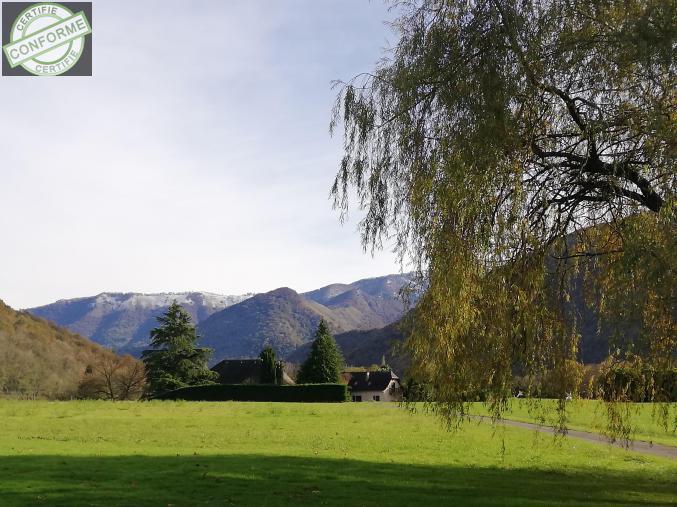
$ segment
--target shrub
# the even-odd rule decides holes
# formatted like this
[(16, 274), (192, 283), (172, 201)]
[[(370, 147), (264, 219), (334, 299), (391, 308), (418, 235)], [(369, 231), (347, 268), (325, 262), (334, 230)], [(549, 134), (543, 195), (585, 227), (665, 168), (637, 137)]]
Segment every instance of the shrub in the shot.
[(348, 400), (348, 393), (347, 386), (343, 384), (315, 384), (293, 385), (271, 385), (267, 384), (235, 385), (213, 384), (209, 385), (186, 387), (165, 393), (154, 398), (164, 400), (209, 401), (246, 401), (269, 402), (343, 402)]
[(654, 392), (652, 394), (653, 401), (666, 402), (673, 402), (677, 401), (677, 368), (670, 368), (670, 369), (655, 371), (653, 375), (654, 382), (653, 385)]
[(557, 365), (551, 370), (547, 372), (542, 383), (540, 396), (552, 398), (563, 398), (569, 395), (578, 395), (585, 373), (584, 365), (574, 360), (567, 359)]
[(642, 402), (650, 401), (663, 402), (672, 402), (677, 401), (677, 368), (656, 369), (643, 363), (639, 357), (633, 357), (628, 360), (616, 363), (608, 362), (603, 365), (600, 377), (600, 389), (605, 400), (612, 400)]
[(583, 375), (580, 390), (580, 397), (587, 399), (594, 399), (598, 397), (598, 381), (601, 368), (599, 364), (588, 364), (583, 366)]
[(403, 398), (407, 403), (420, 402), (426, 402), (433, 401), (433, 390), (430, 385), (418, 382), (414, 379), (408, 378), (403, 382)]

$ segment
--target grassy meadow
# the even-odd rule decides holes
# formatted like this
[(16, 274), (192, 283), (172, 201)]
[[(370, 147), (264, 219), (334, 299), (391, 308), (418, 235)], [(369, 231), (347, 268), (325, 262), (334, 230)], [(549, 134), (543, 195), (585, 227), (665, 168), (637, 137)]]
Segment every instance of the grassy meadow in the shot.
[(348, 505), (352, 506), (413, 505), (674, 505), (677, 501), (677, 461), (571, 439), (554, 441), (553, 437), (522, 429), (470, 422), (457, 432), (446, 432), (437, 419), (425, 413), (412, 414), (392, 404), (312, 404), (156, 402), (60, 402), (0, 401), (0, 505), (149, 505), (153, 506), (232, 505)]
[[(636, 403), (634, 404), (621, 404), (622, 408), (628, 408), (630, 426), (632, 430), (632, 438), (664, 445), (677, 446), (677, 403), (665, 404)], [(571, 429), (606, 434), (608, 418), (607, 414), (608, 406), (604, 403), (592, 400), (573, 400), (567, 403), (567, 427)], [(502, 415), (505, 419), (551, 426), (556, 426), (557, 413), (554, 409), (556, 405), (556, 400), (537, 400), (515, 399), (510, 401), (509, 409)], [(478, 403), (473, 405), (472, 412), (478, 415), (490, 415), (484, 404)], [(660, 416), (661, 411), (666, 415)]]

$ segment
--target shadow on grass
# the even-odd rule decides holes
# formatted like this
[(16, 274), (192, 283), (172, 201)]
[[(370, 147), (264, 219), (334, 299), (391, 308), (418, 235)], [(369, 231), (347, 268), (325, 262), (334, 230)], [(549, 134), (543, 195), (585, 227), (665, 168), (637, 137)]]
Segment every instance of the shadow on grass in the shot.
[(677, 490), (667, 477), (616, 473), (595, 469), (566, 472), (464, 467), (442, 467), (378, 463), (350, 460), (251, 455), (149, 457), (143, 456), (99, 457), (25, 456), (0, 457), (0, 504), (4, 506), (17, 505), (155, 505), (159, 506), (228, 505), (327, 505), (366, 506), (401, 505), (414, 506), (445, 505), (675, 505)]

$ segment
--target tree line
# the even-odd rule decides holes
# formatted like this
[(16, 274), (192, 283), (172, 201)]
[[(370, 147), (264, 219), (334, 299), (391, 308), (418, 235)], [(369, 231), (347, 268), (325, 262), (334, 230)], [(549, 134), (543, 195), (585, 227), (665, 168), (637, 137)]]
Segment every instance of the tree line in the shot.
[[(219, 375), (207, 366), (213, 350), (197, 346), (198, 336), (190, 314), (174, 301), (165, 313), (158, 317), (159, 326), (150, 332), (151, 348), (142, 353), (142, 363), (128, 356), (123, 357), (111, 356), (88, 367), (80, 383), (79, 395), (83, 397), (121, 400), (155, 396), (186, 387), (215, 384)], [(338, 383), (343, 366), (343, 360), (339, 349), (325, 321), (321, 320), (318, 326), (310, 353), (306, 361), (300, 366), (297, 383)], [(261, 384), (282, 384), (284, 363), (277, 360), (275, 352), (271, 347), (264, 347), (259, 357), (261, 361)]]

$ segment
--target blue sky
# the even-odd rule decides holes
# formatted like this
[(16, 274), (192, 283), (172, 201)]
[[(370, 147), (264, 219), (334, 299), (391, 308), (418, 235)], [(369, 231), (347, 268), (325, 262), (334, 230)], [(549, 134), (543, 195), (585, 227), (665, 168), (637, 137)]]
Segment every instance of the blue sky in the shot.
[(0, 77), (0, 104), (4, 120), (0, 129), (3, 157), (0, 184), (0, 225), (4, 242), (0, 252), (0, 298), (17, 309), (105, 291), (152, 292), (198, 290), (232, 294), (289, 286), (302, 292), (326, 284), (400, 271), (394, 254), (386, 249), (373, 257), (363, 252), (356, 229), (360, 212), (354, 212), (342, 227), (327, 195), (341, 155), (340, 138), (329, 138), (328, 123), (335, 94), (329, 82), (370, 70), (395, 37), (384, 22), (394, 16), (381, 0), (322, 0), (124, 1), (94, 0), (93, 5), (94, 78)]

